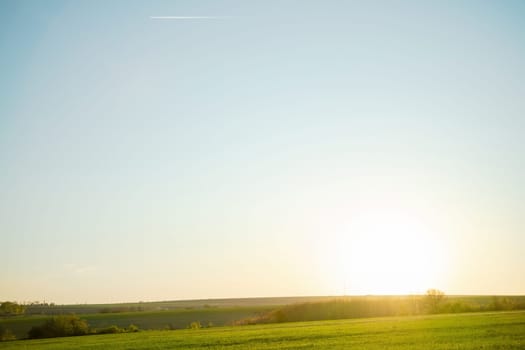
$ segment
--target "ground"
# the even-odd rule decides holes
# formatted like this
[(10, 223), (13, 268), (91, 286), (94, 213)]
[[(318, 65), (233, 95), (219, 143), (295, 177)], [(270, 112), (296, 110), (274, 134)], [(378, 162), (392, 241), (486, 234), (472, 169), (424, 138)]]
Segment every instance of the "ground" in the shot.
[(501, 312), (424, 316), (376, 318), (332, 321), (304, 322), (253, 326), (219, 327), (205, 329), (164, 331), (145, 331), (137, 333), (110, 335), (99, 335), (39, 340), (25, 340), (0, 343), (0, 349), (50, 349), (120, 350), (129, 349), (204, 349), (231, 350), (250, 349), (259, 350), (282, 349), (365, 349), (369, 350), (384, 349), (398, 350), (417, 349), (525, 349), (525, 311)]

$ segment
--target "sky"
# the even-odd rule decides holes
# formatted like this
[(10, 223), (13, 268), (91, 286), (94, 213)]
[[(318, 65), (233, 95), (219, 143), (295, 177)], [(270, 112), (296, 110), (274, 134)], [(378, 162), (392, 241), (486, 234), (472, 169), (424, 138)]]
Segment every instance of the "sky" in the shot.
[[(449, 294), (525, 294), (525, 21), (525, 4), (520, 1), (52, 1), (1, 0), (0, 13), (0, 300), (92, 303), (234, 297), (421, 293), (435, 287)], [(167, 16), (204, 18), (154, 18)]]

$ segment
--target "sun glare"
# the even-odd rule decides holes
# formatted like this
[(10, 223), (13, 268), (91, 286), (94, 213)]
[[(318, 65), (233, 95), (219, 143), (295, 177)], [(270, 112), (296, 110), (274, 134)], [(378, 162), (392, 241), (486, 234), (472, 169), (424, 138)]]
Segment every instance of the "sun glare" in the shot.
[(439, 258), (440, 252), (440, 244), (435, 232), (417, 216), (393, 210), (369, 212), (350, 221), (337, 235), (336, 243), (337, 261), (337, 279), (342, 279), (345, 286), (345, 293), (356, 294), (403, 294), (420, 293), (435, 285), (443, 265)]

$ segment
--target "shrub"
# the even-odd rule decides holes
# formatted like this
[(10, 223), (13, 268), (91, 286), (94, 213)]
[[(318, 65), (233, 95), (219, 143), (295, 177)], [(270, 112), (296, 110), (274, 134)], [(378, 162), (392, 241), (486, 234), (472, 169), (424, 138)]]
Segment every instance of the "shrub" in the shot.
[(30, 329), (27, 336), (32, 339), (37, 338), (47, 338), (71, 336), (77, 336), (89, 334), (89, 326), (86, 320), (81, 319), (75, 315), (63, 315), (59, 316), (56, 316), (44, 322), (44, 324), (40, 326), (35, 326)]
[(139, 332), (140, 331), (139, 327), (133, 324), (131, 324), (127, 327), (126, 331), (131, 333), (135, 332)]
[(1, 326), (0, 327), (0, 341), (5, 341), (16, 340), (16, 336), (8, 329)]
[(473, 312), (480, 311), (480, 305), (467, 302), (468, 301), (457, 300), (456, 301), (452, 301), (446, 302), (441, 306), (439, 311), (442, 313), (452, 313)]
[(114, 334), (126, 332), (124, 331), (126, 330), (115, 325), (111, 325), (111, 326), (105, 328), (99, 329), (95, 332), (98, 334)]
[(498, 297), (494, 296), (491, 302), (488, 306), (490, 310), (513, 310), (518, 309), (518, 305), (517, 302), (512, 299), (508, 297)]
[(133, 324), (131, 324), (126, 328), (122, 328), (115, 325), (111, 325), (111, 326), (105, 328), (97, 329), (96, 332), (98, 334), (108, 334), (127, 333), (138, 332), (140, 331), (139, 327)]
[(413, 300), (408, 298), (358, 297), (356, 298), (341, 298), (323, 301), (308, 302), (288, 305), (272, 311), (263, 314), (236, 322), (235, 324), (279, 323), (284, 322), (311, 321), (319, 320), (340, 319), (367, 317), (392, 316), (397, 315), (414, 313), (412, 309)]
[(198, 329), (202, 328), (202, 326), (200, 322), (198, 321), (194, 321), (196, 322), (191, 322), (188, 328), (191, 329)]

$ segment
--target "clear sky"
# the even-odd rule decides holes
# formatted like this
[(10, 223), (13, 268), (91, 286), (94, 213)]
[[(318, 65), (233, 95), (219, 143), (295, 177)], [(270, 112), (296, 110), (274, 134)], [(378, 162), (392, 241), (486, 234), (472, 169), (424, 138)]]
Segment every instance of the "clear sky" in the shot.
[[(69, 303), (263, 296), (417, 293), (436, 287), (450, 294), (525, 294), (525, 4), (519, 1), (1, 1), (0, 11), (0, 300), (40, 300)], [(207, 16), (199, 19), (154, 19), (150, 16)]]

